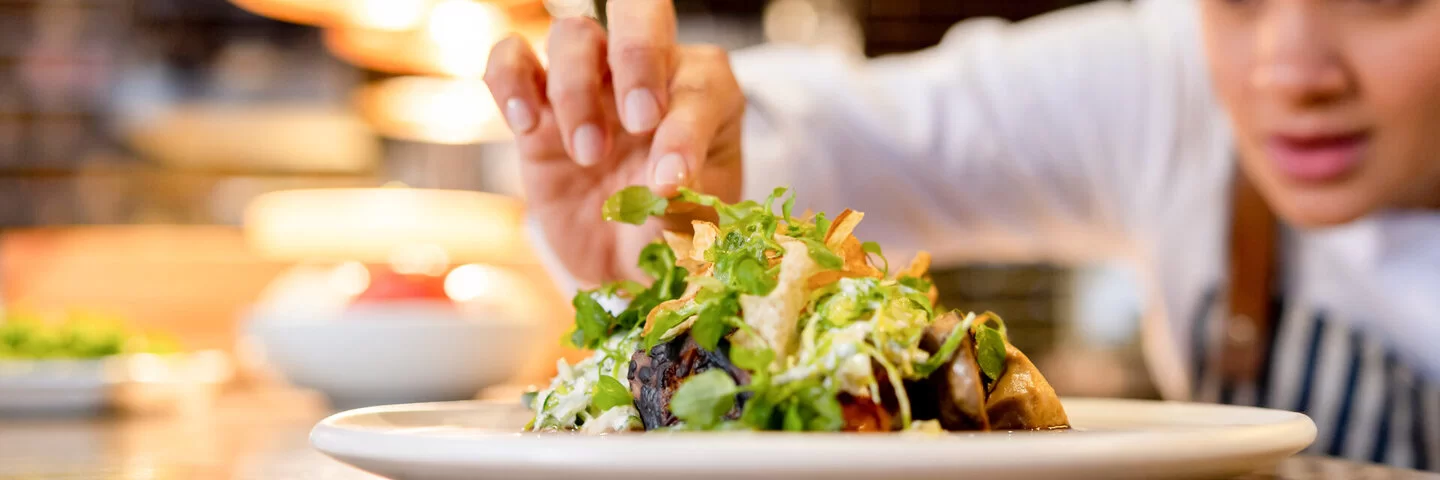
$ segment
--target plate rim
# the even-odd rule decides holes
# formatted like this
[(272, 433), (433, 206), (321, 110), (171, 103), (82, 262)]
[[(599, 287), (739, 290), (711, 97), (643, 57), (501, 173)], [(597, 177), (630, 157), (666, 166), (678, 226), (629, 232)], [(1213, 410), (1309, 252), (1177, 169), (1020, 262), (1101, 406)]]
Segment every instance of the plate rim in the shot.
[[(1094, 469), (1114, 467), (1119, 449), (1128, 453), (1122, 463), (1140, 465), (1202, 462), (1214, 459), (1282, 459), (1301, 451), (1315, 440), (1316, 426), (1304, 413), (1255, 407), (1170, 401), (1071, 397), (1062, 399), (1068, 408), (1124, 407), (1198, 409), (1213, 412), (1228, 410), (1271, 416), (1273, 421), (1249, 424), (1191, 425), (1164, 431), (1166, 442), (1153, 442), (1158, 430), (1110, 431), (1081, 429), (1078, 433), (1100, 437), (1103, 441), (1076, 442), (1067, 434), (1031, 436), (1030, 432), (961, 432), (937, 437), (884, 434), (757, 432), (710, 433), (700, 432), (596, 436), (465, 430), (463, 436), (451, 431), (406, 432), (342, 425), (343, 420), (380, 413), (454, 411), (518, 407), (514, 401), (463, 401), (375, 406), (335, 413), (315, 425), (310, 434), (311, 445), (324, 454), (352, 464), (422, 464), (464, 468), (522, 471), (529, 469), (557, 472), (633, 471), (637, 467), (616, 461), (616, 457), (644, 452), (647, 469), (676, 472), (703, 469), (712, 473), (746, 473), (801, 468), (826, 468), (823, 462), (800, 460), (774, 452), (824, 452), (825, 459), (846, 458), (842, 465), (846, 471), (894, 472), (895, 460), (873, 452), (892, 453), (903, 446), (906, 461), (926, 469), (963, 468), (981, 463), (995, 466), (998, 462), (975, 457), (974, 452), (999, 448), (1019, 433), (1026, 435), (1026, 446), (1057, 447), (1023, 456), (1033, 467)], [(679, 455), (696, 449), (709, 452), (701, 457)], [(655, 441), (683, 436), (684, 442)], [(738, 455), (746, 462), (734, 462)]]

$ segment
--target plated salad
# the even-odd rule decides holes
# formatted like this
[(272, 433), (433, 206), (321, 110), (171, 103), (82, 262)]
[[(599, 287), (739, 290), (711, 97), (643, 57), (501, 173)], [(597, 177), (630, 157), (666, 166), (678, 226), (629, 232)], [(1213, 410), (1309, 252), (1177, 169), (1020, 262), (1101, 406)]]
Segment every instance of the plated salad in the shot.
[[(675, 198), (662, 198), (639, 186), (624, 189), (604, 203), (604, 219), (634, 224), (665, 213), (673, 201), (715, 208), (719, 223), (695, 221), (691, 233), (668, 232), (641, 252), (637, 265), (653, 279), (648, 285), (626, 280), (575, 295), (576, 325), (565, 341), (595, 353), (573, 366), (561, 360), (551, 385), (526, 399), (535, 415), (526, 430), (601, 433), (648, 430), (929, 431), (1068, 429), (1068, 419), (1053, 389), (1026, 356), (1009, 343), (1003, 319), (992, 313), (964, 313), (936, 308), (934, 287), (928, 279), (929, 255), (922, 252), (906, 266), (890, 265), (879, 245), (853, 236), (864, 214), (849, 209), (832, 218), (822, 213), (794, 215), (794, 196), (778, 188), (765, 200), (731, 204), (683, 188)], [(622, 311), (608, 310), (604, 305), (618, 299), (628, 302)]]

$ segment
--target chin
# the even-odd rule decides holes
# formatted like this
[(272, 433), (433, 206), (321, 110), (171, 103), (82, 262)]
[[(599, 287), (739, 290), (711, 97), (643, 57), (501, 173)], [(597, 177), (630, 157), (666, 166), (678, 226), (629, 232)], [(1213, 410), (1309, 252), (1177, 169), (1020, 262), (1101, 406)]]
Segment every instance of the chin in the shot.
[(1284, 189), (1276, 195), (1267, 195), (1276, 214), (1289, 224), (1302, 228), (1319, 228), (1337, 226), (1352, 222), (1367, 215), (1376, 209), (1379, 202), (1372, 201), (1341, 188), (1312, 188)]
[(1342, 179), (1327, 183), (1306, 183), (1286, 178), (1266, 162), (1250, 160), (1264, 158), (1258, 155), (1248, 155), (1242, 165), (1245, 172), (1280, 219), (1293, 226), (1306, 229), (1338, 226), (1355, 221), (1383, 207), (1387, 202), (1386, 189), (1381, 187), (1387, 183), (1363, 167)]

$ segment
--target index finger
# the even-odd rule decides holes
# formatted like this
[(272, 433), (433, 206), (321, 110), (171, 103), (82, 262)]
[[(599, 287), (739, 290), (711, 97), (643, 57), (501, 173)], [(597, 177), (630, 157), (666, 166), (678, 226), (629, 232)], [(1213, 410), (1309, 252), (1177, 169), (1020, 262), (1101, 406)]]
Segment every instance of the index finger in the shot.
[(674, 68), (676, 52), (676, 18), (672, 0), (612, 0), (607, 3), (607, 19), (609, 27), (608, 62), (611, 68), (616, 102), (622, 125), (631, 133), (645, 133), (655, 128), (666, 111), (667, 103), (668, 80)]

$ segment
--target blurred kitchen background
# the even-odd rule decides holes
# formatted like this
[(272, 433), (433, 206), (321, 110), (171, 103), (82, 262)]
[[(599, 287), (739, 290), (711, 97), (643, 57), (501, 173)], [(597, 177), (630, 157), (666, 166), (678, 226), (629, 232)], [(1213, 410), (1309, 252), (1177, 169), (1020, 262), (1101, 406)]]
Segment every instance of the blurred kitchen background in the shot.
[[(569, 302), (553, 287), (523, 239), (516, 159), (497, 111), (480, 79), (489, 45), (512, 30), (542, 44), (551, 16), (594, 10), (586, 0), (0, 0), (0, 304), (8, 311), (46, 315), (79, 309), (112, 313), (137, 328), (171, 333), (185, 349), (221, 351), (236, 364), (236, 384), (270, 381), (264, 364), (283, 346), (251, 345), (244, 337), (266, 335), (256, 324), (305, 323), (306, 316), (342, 312), (358, 298), (376, 302), (443, 295), (467, 306), (471, 322), (502, 317), (537, 329), (527, 347), (507, 354), (524, 367), (514, 381), (537, 383), (553, 371), (559, 336), (569, 325)], [(1154, 397), (1137, 345), (1144, 296), (1137, 276), (1121, 263), (1079, 267), (1026, 263), (949, 265), (935, 274), (945, 305), (1002, 312), (1017, 339), (1065, 394)], [(791, 42), (846, 49), (872, 56), (914, 50), (934, 44), (955, 21), (983, 15), (1019, 19), (1080, 2), (1067, 0), (679, 0), (681, 40), (712, 42), (736, 49), (764, 42)], [(308, 347), (328, 352), (358, 345), (328, 333)], [(439, 274), (435, 285), (406, 284), (409, 275)], [(401, 293), (375, 292), (376, 283), (392, 282)], [(426, 248), (395, 251), (402, 243)]]

